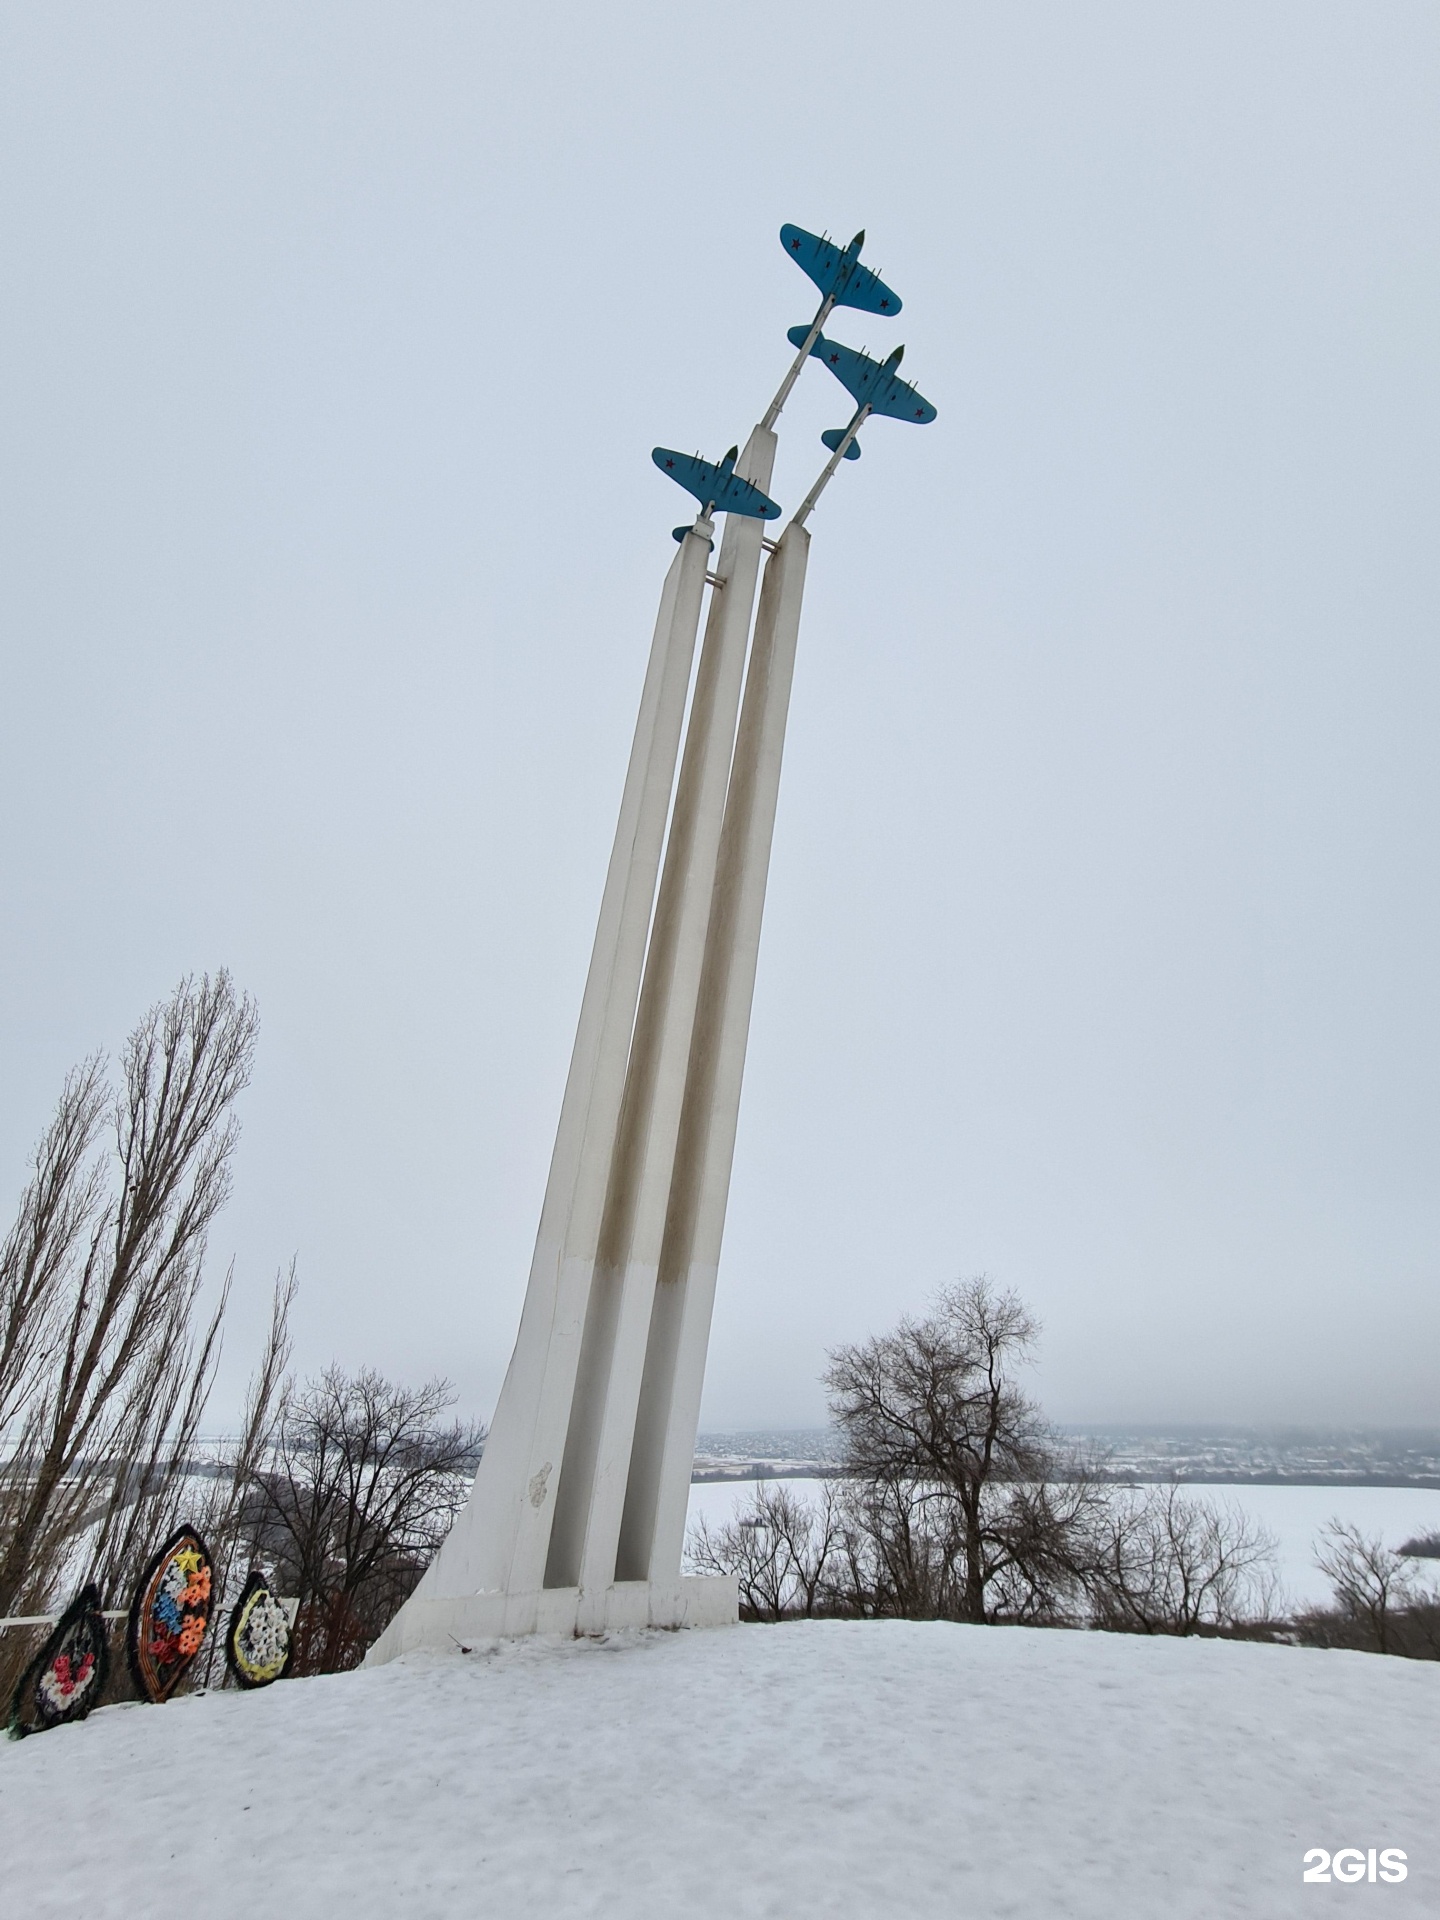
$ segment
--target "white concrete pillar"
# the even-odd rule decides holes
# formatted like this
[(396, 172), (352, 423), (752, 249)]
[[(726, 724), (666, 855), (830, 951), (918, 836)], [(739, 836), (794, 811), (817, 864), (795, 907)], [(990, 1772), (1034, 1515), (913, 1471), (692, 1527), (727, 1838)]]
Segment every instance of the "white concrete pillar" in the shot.
[(619, 1577), (665, 1583), (679, 1578), (699, 1407), (731, 1171), (809, 543), (805, 527), (791, 525), (766, 566), (729, 786), (666, 1230), (653, 1302), (619, 1553)]
[(704, 521), (682, 543), (667, 576), (659, 610), (517, 1341), (468, 1504), (411, 1600), (371, 1655), (384, 1660), (409, 1638), (404, 1615), (420, 1601), (486, 1592), (507, 1595), (502, 1631), (530, 1632), (548, 1549), (556, 1482), (567, 1433), (595, 1256), (610, 1177), (630, 1043), (684, 716), (713, 529)]
[[(582, 1631), (603, 1626), (613, 1579), (643, 1370), (697, 1009), (763, 529), (760, 521), (730, 515), (715, 571), (721, 582), (712, 600), (692, 706), (632, 1047), (625, 1096), (589, 1305), (545, 1575), (546, 1587), (580, 1587), (578, 1623)], [(761, 487), (768, 487), (776, 442), (773, 432), (756, 427), (735, 470)]]

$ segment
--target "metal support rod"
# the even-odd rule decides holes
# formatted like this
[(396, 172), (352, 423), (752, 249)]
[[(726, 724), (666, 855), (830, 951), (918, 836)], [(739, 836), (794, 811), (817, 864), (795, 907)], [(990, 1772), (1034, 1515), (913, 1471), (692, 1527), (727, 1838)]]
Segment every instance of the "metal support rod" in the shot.
[(803, 345), (760, 423), (767, 430), (773, 428), (823, 328), (824, 323), (836, 304), (836, 297), (833, 293), (825, 296)]
[(871, 411), (868, 403), (858, 410), (828, 463), (792, 518), (791, 525), (803, 526), (816, 504), (822, 492), (839, 467), (840, 463)]

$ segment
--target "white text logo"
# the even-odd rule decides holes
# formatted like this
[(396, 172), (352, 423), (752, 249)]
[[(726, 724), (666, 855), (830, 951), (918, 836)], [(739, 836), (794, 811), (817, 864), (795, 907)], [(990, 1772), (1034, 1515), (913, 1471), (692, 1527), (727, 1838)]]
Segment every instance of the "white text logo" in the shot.
[(1321, 1848), (1313, 1848), (1304, 1853), (1302, 1881), (1314, 1883), (1350, 1883), (1403, 1882), (1407, 1876), (1407, 1854), (1402, 1850), (1390, 1848), (1379, 1852), (1375, 1849), (1342, 1848), (1333, 1853)]

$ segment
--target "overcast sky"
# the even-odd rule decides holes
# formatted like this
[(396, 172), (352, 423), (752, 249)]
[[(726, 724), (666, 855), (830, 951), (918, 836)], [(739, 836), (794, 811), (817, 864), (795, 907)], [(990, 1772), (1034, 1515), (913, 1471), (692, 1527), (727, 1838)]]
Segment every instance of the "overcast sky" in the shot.
[[(217, 1421), (239, 1396), (276, 1266), (299, 1254), (298, 1360), (451, 1375), (470, 1411), (491, 1410), (516, 1326), (670, 529), (689, 510), (648, 461), (656, 441), (719, 455), (755, 422), (815, 296), (777, 244), (780, 222), (854, 232), (906, 302), (898, 324), (846, 316), (840, 338), (889, 349), (941, 411), (933, 428), (877, 421), (817, 515), (703, 1424), (804, 1424), (823, 1416), (823, 1355), (976, 1271), (1021, 1290), (1046, 1322), (1037, 1390), (1060, 1419), (1440, 1422), (1437, 402), (1440, 16), (1433, 4), (731, 5), (96, 5), (30, 0), (0, 24), (4, 423), (0, 1199), (8, 1213), (67, 1065), (124, 1033), (183, 973), (226, 965), (259, 1002), (264, 1028), (231, 1204), (211, 1243), (238, 1283)], [(774, 493), (792, 508), (849, 406), (815, 366), (785, 413)]]

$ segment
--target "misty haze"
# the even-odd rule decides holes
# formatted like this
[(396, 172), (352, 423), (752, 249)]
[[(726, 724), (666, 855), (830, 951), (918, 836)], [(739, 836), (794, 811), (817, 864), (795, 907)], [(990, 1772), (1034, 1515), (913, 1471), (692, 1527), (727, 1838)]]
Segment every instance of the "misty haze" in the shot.
[[(217, 1408), (237, 1408), (274, 1267), (299, 1253), (296, 1359), (452, 1374), (471, 1414), (491, 1410), (514, 1335), (673, 508), (650, 444), (724, 448), (774, 381), (779, 333), (809, 309), (773, 235), (782, 217), (869, 230), (868, 254), (905, 286), (900, 332), (943, 412), (922, 435), (892, 430), (826, 499), (801, 640), (703, 1425), (816, 1424), (825, 1351), (975, 1271), (1020, 1289), (1046, 1323), (1041, 1389), (1062, 1420), (1434, 1424), (1437, 1320), (1437, 754), (1433, 23), (1387, 9), (1357, 38), (1344, 11), (1135, 13), (927, 17), (921, 136), (906, 86), (873, 73), (862, 123), (837, 142), (809, 29), (765, 15), (766, 64), (664, 18), (696, 54), (692, 118), (784, 174), (700, 243), (683, 214), (694, 165), (646, 106), (652, 83), (595, 16), (573, 13), (559, 41), (521, 20), (497, 65), (475, 17), (437, 10), (425, 35), (364, 7), (264, 34), (145, 9), (88, 13), (83, 59), (42, 9), (12, 18), (5, 85), (9, 242), (4, 888), (10, 907), (0, 1159), (15, 1191), (61, 1077), (188, 973), (228, 965), (264, 1022), (223, 1240), (240, 1276)], [(775, 484), (788, 500), (807, 482), (830, 395), (800, 383)]]
[(618, 1920), (1072, 1914), (1082, 1920), (1309, 1915), (1311, 1883), (1380, 1885), (1394, 1915), (1435, 1913), (1440, 1663), (1440, 543), (1439, 15), (1413, 1), (857, 7), (546, 6), (17, 1), (0, 25), (3, 454), (0, 749), (0, 1709), (0, 1810), (44, 1845), (12, 1846), (5, 1887), (26, 1910), (130, 1920), (177, 1886), (231, 1916), (616, 1915)]

